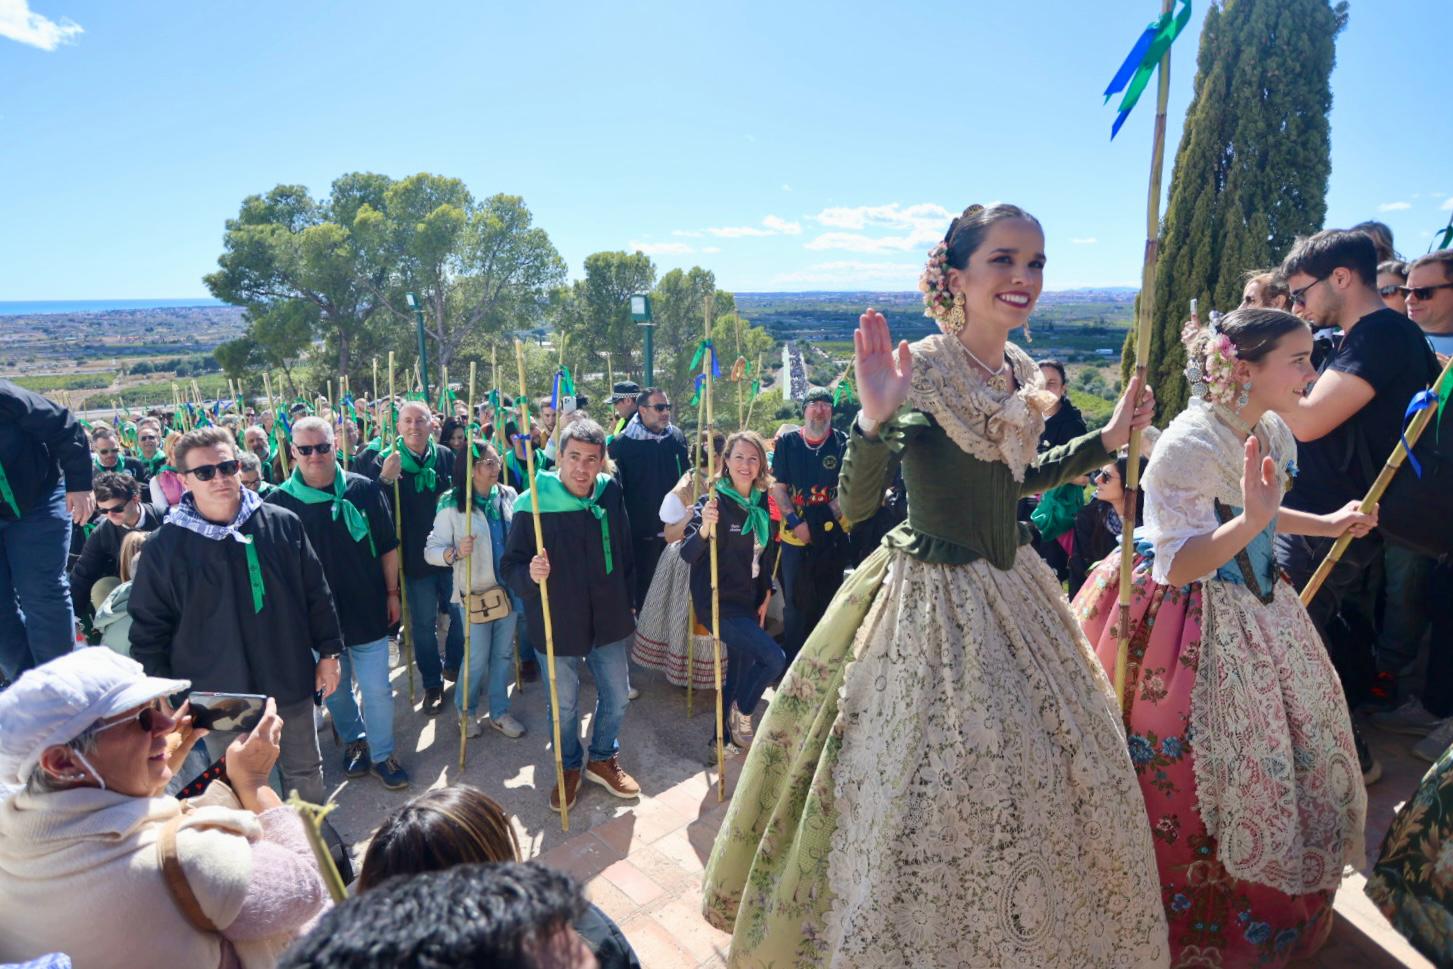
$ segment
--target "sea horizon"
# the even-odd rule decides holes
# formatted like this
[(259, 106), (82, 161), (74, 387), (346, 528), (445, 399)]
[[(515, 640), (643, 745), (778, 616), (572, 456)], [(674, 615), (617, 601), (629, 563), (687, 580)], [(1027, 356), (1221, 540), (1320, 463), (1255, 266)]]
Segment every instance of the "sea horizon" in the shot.
[(0, 316), (23, 316), (70, 313), (104, 312), (119, 310), (136, 310), (166, 308), (219, 307), (229, 305), (210, 297), (186, 297), (178, 298), (120, 299), (64, 300), (0, 300)]

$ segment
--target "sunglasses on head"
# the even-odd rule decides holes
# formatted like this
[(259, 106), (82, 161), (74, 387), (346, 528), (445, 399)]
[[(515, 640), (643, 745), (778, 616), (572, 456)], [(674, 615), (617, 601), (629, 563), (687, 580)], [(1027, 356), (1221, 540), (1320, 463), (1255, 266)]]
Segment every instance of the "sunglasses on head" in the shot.
[(302, 456), (310, 456), (315, 453), (322, 455), (329, 453), (333, 449), (333, 444), (328, 442), (324, 442), (316, 445), (300, 445), (294, 444), (293, 446)]
[(97, 506), (97, 511), (106, 515), (118, 515), (123, 513), (130, 502), (123, 502), (122, 504), (111, 506)]
[(1416, 287), (1401, 286), (1396, 288), (1402, 292), (1406, 298), (1411, 298), (1420, 301), (1426, 301), (1432, 298), (1434, 291), (1446, 288), (1453, 288), (1453, 283), (1444, 283), (1430, 286)]
[(143, 708), (134, 715), (125, 717), (102, 725), (93, 732), (100, 733), (118, 726), (134, 724), (144, 733), (150, 734), (156, 729), (158, 717), (170, 719), (171, 713), (169, 706), (162, 699), (158, 698)]
[(233, 477), (239, 472), (240, 464), (237, 460), (230, 460), (211, 465), (204, 465), (182, 471), (182, 475), (194, 475), (199, 481), (206, 482), (211, 480), (219, 473), (226, 477)]

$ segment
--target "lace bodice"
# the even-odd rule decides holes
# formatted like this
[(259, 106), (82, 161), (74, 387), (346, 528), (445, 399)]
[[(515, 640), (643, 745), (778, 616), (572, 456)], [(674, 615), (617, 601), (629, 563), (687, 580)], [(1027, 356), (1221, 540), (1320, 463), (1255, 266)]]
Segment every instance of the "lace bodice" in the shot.
[[(1214, 408), (1203, 400), (1193, 399), (1187, 409), (1175, 418), (1158, 441), (1141, 485), (1145, 496), (1145, 534), (1155, 549), (1152, 571), (1155, 582), (1166, 584), (1174, 556), (1190, 538), (1213, 532), (1220, 524), (1215, 507), (1216, 502), (1238, 512), (1242, 503), (1241, 476), (1244, 464), (1244, 442), (1238, 432), (1216, 414)], [(1269, 447), (1282, 487), (1289, 487), (1297, 449), (1294, 437), (1280, 417), (1269, 412), (1257, 423), (1256, 432)], [(1212, 572), (1198, 578), (1212, 578)]]

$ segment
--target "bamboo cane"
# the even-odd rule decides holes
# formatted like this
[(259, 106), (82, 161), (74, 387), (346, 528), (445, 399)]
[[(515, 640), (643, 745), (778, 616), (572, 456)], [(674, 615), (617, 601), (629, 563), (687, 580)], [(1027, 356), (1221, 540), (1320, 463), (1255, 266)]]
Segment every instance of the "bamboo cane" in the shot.
[(342, 445), (343, 465), (345, 469), (349, 468), (351, 452), (351, 433), (350, 426), (356, 426), (352, 418), (348, 417), (347, 406), (344, 402), (349, 396), (349, 382), (347, 374), (343, 374), (340, 378), (339, 419), (342, 436)]
[[(414, 665), (413, 646), (407, 591), (401, 563), (400, 570), (401, 613), (400, 640), (403, 645), (402, 659), (407, 671), (409, 703), (411, 707), (415, 701)], [(394, 352), (390, 350), (388, 360), (388, 383), (390, 395), (388, 436), (389, 440), (381, 443), (385, 454), (394, 443), (396, 428), (392, 415), (392, 404), (395, 392), (394, 374), (395, 370)], [(402, 511), (400, 481), (396, 478), (393, 484), (396, 534), (396, 540), (402, 546)]]
[(608, 372), (607, 377), (607, 383), (613, 394), (614, 390), (613, 368), (612, 361), (612, 353), (609, 351), (601, 351), (606, 359)]
[[(754, 396), (748, 403), (746, 418), (743, 424), (743, 430), (750, 425), (750, 421), (754, 407), (756, 397)], [(759, 352), (756, 371), (758, 375), (757, 380), (761, 380), (761, 374), (762, 358)]]
[[(1397, 472), (1404, 464), (1410, 447), (1415, 446), (1427, 425), (1437, 413), (1437, 406), (1419, 410), (1405, 432), (1407, 447), (1399, 440), (1361, 503), (1359, 510), (1362, 514), (1370, 514), (1375, 508)], [(1304, 607), (1309, 605), (1353, 539), (1349, 531), (1338, 538), (1299, 596)], [(1446, 397), (1450, 374), (1453, 370), (1453, 358), (1449, 359), (1434, 385), (1434, 390), (1440, 400)]]
[[(465, 627), (462, 684), (456, 683), (456, 692), (462, 687), (463, 695), (460, 718), (460, 770), (464, 770), (467, 747), (467, 729), (470, 711), (472, 625), (470, 619), (470, 598), (473, 594), (472, 573), (473, 549), (465, 561), (464, 618)], [(473, 485), (472, 481), (473, 463), (473, 434), (466, 419), (465, 464), (465, 529), (467, 538), (473, 538)], [(470, 365), (467, 398), (470, 415), (473, 411), (476, 364), (472, 361)]]
[[(562, 830), (569, 832), (569, 807), (567, 798), (561, 749), (561, 730), (558, 695), (554, 663), (553, 633), (547, 581), (538, 584), (546, 644), (546, 655), (552, 724), (554, 758), (558, 795), (561, 812)], [(515, 345), (520, 387), (521, 426), (524, 437), (528, 481), (537, 553), (548, 554), (543, 543), (543, 531), (541, 523), (532, 444), (530, 439), (529, 412), (526, 382), (524, 346), (517, 339)]]
[[(1151, 333), (1154, 304), (1154, 286), (1158, 256), (1158, 239), (1165, 138), (1170, 78), (1171, 52), (1167, 46), (1158, 69), (1157, 110), (1153, 135), (1151, 167), (1147, 206), (1147, 229), (1137, 322), (1135, 379), (1143, 392), (1151, 343)], [(1117, 648), (1114, 683), (1117, 700), (1123, 711), (1126, 697), (1125, 678), (1129, 658), (1130, 622), (1134, 544), (1128, 535), (1135, 523), (1142, 435), (1140, 430), (1132, 429), (1129, 439), (1124, 501), (1122, 517), (1127, 535), (1121, 543)], [(1175, 0), (1162, 0), (1162, 15), (1170, 14)], [(1132, 411), (1137, 401), (1131, 400)]]
[[(699, 498), (699, 478), (698, 469), (700, 465), (702, 447), (712, 448), (713, 443), (710, 432), (706, 425), (705, 398), (703, 394), (699, 407), (697, 453), (694, 465), (690, 469), (692, 489), (692, 508)], [(694, 602), (688, 594), (687, 651), (687, 714), (689, 720), (694, 714), (693, 698), (694, 684), (694, 645), (696, 618), (694, 610)]]
[[(555, 408), (554, 425), (552, 429), (552, 438), (554, 443), (557, 461), (559, 457), (559, 440), (561, 428), (561, 413), (563, 401), (557, 399)], [(563, 366), (563, 360), (567, 339), (567, 335), (562, 332), (558, 352), (557, 369)]]
[[(718, 546), (716, 529), (714, 526), (709, 541), (711, 584), (712, 627), (714, 676), (716, 696), (715, 704), (718, 778), (717, 783), (718, 802), (725, 801), (725, 751), (721, 659), (720, 618), (718, 580)], [(715, 475), (714, 448), (710, 439), (710, 432), (714, 419), (712, 399), (713, 389), (712, 363), (715, 356), (715, 348), (708, 347), (703, 357), (705, 426), (708, 436), (707, 444), (709, 501), (715, 502), (717, 498)], [(705, 302), (704, 315), (706, 339), (710, 341), (711, 303), (709, 296)]]
[[(501, 398), (496, 345), (491, 344), (491, 375), (492, 389), (497, 397), (492, 407), (492, 439), (495, 444), (500, 463), (500, 479), (504, 484), (508, 484), (505, 461), (506, 449), (510, 443), (504, 439), (504, 416)], [(523, 686), (521, 664), (518, 645), (514, 644), (512, 650), (516, 694), (520, 692)], [(517, 625), (517, 636), (521, 634)]]
[(337, 806), (336, 802), (320, 806), (303, 800), (294, 789), (285, 803), (295, 810), (304, 823), (304, 831), (328, 891), (335, 904), (345, 901), (347, 897), (347, 889), (342, 877), (322, 836), (322, 821)]

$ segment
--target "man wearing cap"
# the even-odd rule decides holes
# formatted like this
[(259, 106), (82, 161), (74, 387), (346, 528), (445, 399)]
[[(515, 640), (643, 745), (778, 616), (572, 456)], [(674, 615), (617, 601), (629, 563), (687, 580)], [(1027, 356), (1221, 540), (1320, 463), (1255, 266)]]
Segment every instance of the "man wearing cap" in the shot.
[(9, 381), (0, 379), (0, 677), (12, 679), (24, 670), (73, 649), (75, 642), (74, 617), (66, 573), (71, 525), (88, 522), (95, 508), (91, 491), (93, 468), (86, 434), (68, 410)]
[[(173, 450), (187, 493), (150, 540), (138, 563), (130, 600), (132, 654), (151, 675), (186, 677), (200, 690), (262, 694), (275, 698), (283, 720), (280, 765), (285, 791), (296, 788), (307, 801), (324, 802), (321, 756), (313, 716), (315, 692), (325, 698), (339, 685), (342, 635), (325, 575), (299, 518), (287, 509), (268, 504), (240, 484), (237, 447), (227, 430), (208, 426), (183, 435)], [(211, 737), (208, 748), (217, 757), (222, 738)]]
[(614, 382), (612, 394), (606, 400), (614, 409), (617, 419), (609, 436), (612, 439), (622, 433), (625, 427), (636, 414), (638, 407), (638, 398), (641, 392), (639, 385), (633, 381)]
[(151, 969), (155, 967), (271, 966), (282, 949), (310, 927), (327, 903), (326, 888), (309, 854), (303, 821), (266, 784), (277, 755), (281, 724), (271, 699), (257, 728), (226, 750), (227, 784), (216, 784), (185, 806), (162, 792), (200, 736), (186, 707), (173, 712), (166, 698), (192, 686), (186, 679), (146, 677), (139, 663), (102, 647), (69, 653), (29, 671), (0, 696), (0, 963), (24, 962), (62, 951), (75, 969)]
[(837, 590), (847, 559), (847, 542), (839, 525), (840, 509), (837, 499), (838, 478), (847, 443), (846, 434), (831, 427), (832, 393), (824, 387), (810, 388), (804, 399), (804, 427), (779, 438), (772, 461), (772, 498), (783, 514), (780, 574), (784, 597), (784, 647), (789, 665)]
[(662, 500), (675, 486), (690, 466), (685, 435), (671, 423), (671, 406), (664, 389), (649, 388), (639, 393), (637, 412), (626, 424), (622, 432), (608, 443), (609, 455), (616, 465), (616, 476), (621, 486), (630, 523), (635, 565), (634, 607), (638, 612), (644, 603), (659, 558), (666, 545), (659, 513)]

